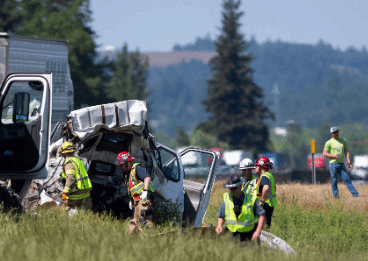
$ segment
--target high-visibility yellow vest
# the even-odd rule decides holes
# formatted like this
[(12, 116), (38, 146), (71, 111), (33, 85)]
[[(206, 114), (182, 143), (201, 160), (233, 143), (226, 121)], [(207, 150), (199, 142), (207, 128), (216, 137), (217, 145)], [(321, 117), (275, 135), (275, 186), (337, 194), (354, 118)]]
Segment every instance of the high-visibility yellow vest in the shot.
[(231, 232), (248, 232), (254, 229), (255, 225), (259, 219), (254, 216), (253, 208), (256, 198), (251, 194), (245, 194), (241, 212), (237, 218), (234, 211), (234, 207), (233, 198), (231, 192), (226, 192), (228, 193), (224, 193), (223, 197), (225, 204), (225, 219), (227, 227)]
[[(130, 196), (134, 198), (134, 200), (138, 201), (144, 190), (144, 182), (137, 179), (136, 172), (136, 168), (139, 164), (143, 166), (141, 163), (134, 163), (130, 172), (129, 180), (127, 184), (128, 192)], [(154, 192), (155, 191), (153, 187), (152, 181), (150, 181), (149, 188), (151, 192)]]
[(92, 184), (89, 178), (83, 162), (79, 159), (75, 157), (71, 156), (73, 157), (68, 157), (65, 161), (63, 165), (64, 166), (69, 163), (72, 163), (74, 167), (74, 170), (70, 169), (65, 172), (63, 172), (61, 176), (66, 179), (67, 175), (70, 174), (74, 174), (76, 179), (76, 181), (72, 188), (70, 188), (65, 186), (63, 192), (67, 194), (68, 194), (68, 199), (72, 200), (76, 200), (85, 198), (89, 196), (91, 194), (88, 192), (86, 193), (73, 195), (72, 193), (73, 193), (79, 190), (86, 189), (90, 189), (92, 188)]
[(268, 197), (265, 202), (266, 203), (270, 206), (273, 207), (277, 206), (278, 204), (276, 196), (276, 188), (275, 181), (273, 176), (270, 172), (266, 172), (262, 174), (257, 181), (252, 193), (258, 197), (256, 198), (261, 198), (262, 196), (262, 195), (259, 190), (261, 180), (263, 176), (267, 177), (269, 181), (270, 185), (270, 189), (268, 193)]
[(255, 177), (252, 175), (251, 179), (244, 184), (242, 186), (242, 191), (245, 193), (252, 193), (254, 187), (257, 180), (256, 177)]

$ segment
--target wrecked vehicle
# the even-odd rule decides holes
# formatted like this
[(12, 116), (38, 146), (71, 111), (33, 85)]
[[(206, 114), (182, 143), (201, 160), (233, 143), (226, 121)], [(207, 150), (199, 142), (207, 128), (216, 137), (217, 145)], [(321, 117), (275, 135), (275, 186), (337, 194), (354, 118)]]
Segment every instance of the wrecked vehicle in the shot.
[[(62, 168), (63, 159), (59, 154), (58, 149), (65, 140), (71, 141), (76, 148), (78, 155), (84, 162), (93, 187), (91, 193), (93, 210), (97, 212), (110, 212), (117, 217), (126, 217), (130, 216), (128, 191), (123, 180), (123, 172), (115, 166), (117, 154), (122, 151), (128, 151), (136, 158), (136, 162), (141, 162), (150, 174), (155, 190), (155, 202), (157, 210), (163, 209), (171, 213), (163, 215), (186, 221), (195, 226), (201, 226), (209, 201), (211, 192), (215, 179), (214, 169), (218, 161), (218, 157), (215, 152), (194, 147), (189, 147), (179, 153), (155, 141), (154, 136), (149, 133), (147, 119), (147, 109), (145, 101), (132, 100), (88, 107), (70, 112), (65, 123), (57, 123), (51, 135), (50, 156), (47, 179), (35, 180), (28, 194), (27, 199), (31, 205), (40, 205), (48, 201), (47, 197), (59, 202), (63, 186), (60, 179)], [(189, 162), (190, 158), (201, 159), (201, 166), (183, 166), (182, 162)]]

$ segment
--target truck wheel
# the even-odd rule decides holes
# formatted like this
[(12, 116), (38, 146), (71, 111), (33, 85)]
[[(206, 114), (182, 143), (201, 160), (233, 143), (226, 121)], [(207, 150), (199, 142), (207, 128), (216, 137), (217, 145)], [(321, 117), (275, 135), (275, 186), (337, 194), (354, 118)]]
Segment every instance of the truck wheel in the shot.
[(15, 210), (16, 213), (21, 213), (23, 210), (23, 208), (21, 204), (21, 200), (19, 196), (13, 191), (10, 189), (0, 186), (0, 203), (2, 206), (2, 211), (4, 212), (8, 212), (12, 210)]

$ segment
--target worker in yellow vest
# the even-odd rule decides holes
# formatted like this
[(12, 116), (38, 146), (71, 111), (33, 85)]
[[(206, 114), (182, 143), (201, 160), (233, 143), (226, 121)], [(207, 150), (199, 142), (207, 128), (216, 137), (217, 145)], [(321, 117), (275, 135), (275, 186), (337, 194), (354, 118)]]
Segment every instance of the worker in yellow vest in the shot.
[(242, 185), (244, 181), (240, 176), (233, 174), (223, 186), (225, 188), (229, 188), (230, 192), (224, 193), (222, 203), (218, 215), (218, 220), (216, 230), (216, 234), (223, 234), (223, 226), (226, 221), (226, 229), (230, 231), (235, 241), (240, 240), (240, 242), (248, 241), (252, 241), (259, 244), (261, 231), (264, 223), (265, 215), (264, 217), (265, 212), (261, 207), (256, 197), (252, 194), (247, 194), (242, 191)]
[(92, 204), (90, 196), (90, 192), (92, 188), (92, 184), (88, 176), (87, 172), (83, 163), (81, 160), (74, 156), (75, 149), (72, 143), (66, 140), (61, 146), (61, 154), (64, 158), (63, 168), (63, 172), (61, 174), (61, 178), (65, 180), (65, 184), (64, 188), (62, 192), (62, 198), (65, 209), (69, 211), (71, 209), (77, 210), (77, 208), (92, 209)]
[(265, 214), (267, 227), (269, 228), (271, 224), (272, 214), (273, 216), (274, 207), (278, 205), (276, 195), (276, 188), (275, 181), (273, 176), (269, 170), (273, 168), (272, 162), (266, 156), (262, 156), (257, 159), (256, 164), (256, 172), (259, 177), (254, 188), (253, 193), (259, 198), (261, 206), (263, 207), (266, 212)]
[(131, 156), (128, 152), (124, 151), (119, 153), (117, 157), (116, 164), (123, 171), (128, 192), (130, 199), (129, 206), (132, 210), (134, 206), (134, 217), (133, 221), (128, 224), (128, 228), (127, 232), (130, 234), (138, 228), (142, 226), (150, 228), (154, 227), (153, 218), (153, 205), (154, 201), (153, 194), (154, 190), (151, 179), (149, 174), (141, 163), (134, 163), (135, 158)]
[(239, 164), (239, 168), (240, 168), (242, 172), (242, 176), (245, 180), (245, 181), (242, 186), (242, 191), (245, 193), (250, 193), (253, 191), (253, 187), (254, 187), (257, 180), (257, 178), (253, 175), (252, 171), (256, 168), (252, 160), (248, 158), (244, 158)]

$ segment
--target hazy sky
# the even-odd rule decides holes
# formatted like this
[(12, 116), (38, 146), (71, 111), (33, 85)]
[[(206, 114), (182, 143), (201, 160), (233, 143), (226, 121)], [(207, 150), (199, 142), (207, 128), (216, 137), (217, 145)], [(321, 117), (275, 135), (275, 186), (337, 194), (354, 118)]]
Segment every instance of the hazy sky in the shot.
[[(101, 49), (108, 45), (119, 49), (126, 42), (130, 51), (139, 48), (140, 52), (153, 51), (170, 51), (175, 43), (182, 44), (193, 43), (197, 37), (203, 37), (209, 34), (213, 40), (219, 35), (221, 24), (222, 0), (102, 0), (91, 0), (91, 5), (94, 21), (91, 25), (98, 35), (97, 42)], [(241, 20), (242, 25), (241, 29), (247, 40), (254, 36), (258, 43), (262, 43), (267, 40), (278, 40), (290, 42), (316, 44), (320, 39), (336, 48), (344, 50), (349, 46), (353, 46), (359, 49), (363, 46), (368, 47), (368, 0), (243, 0), (241, 7), (244, 14)]]

